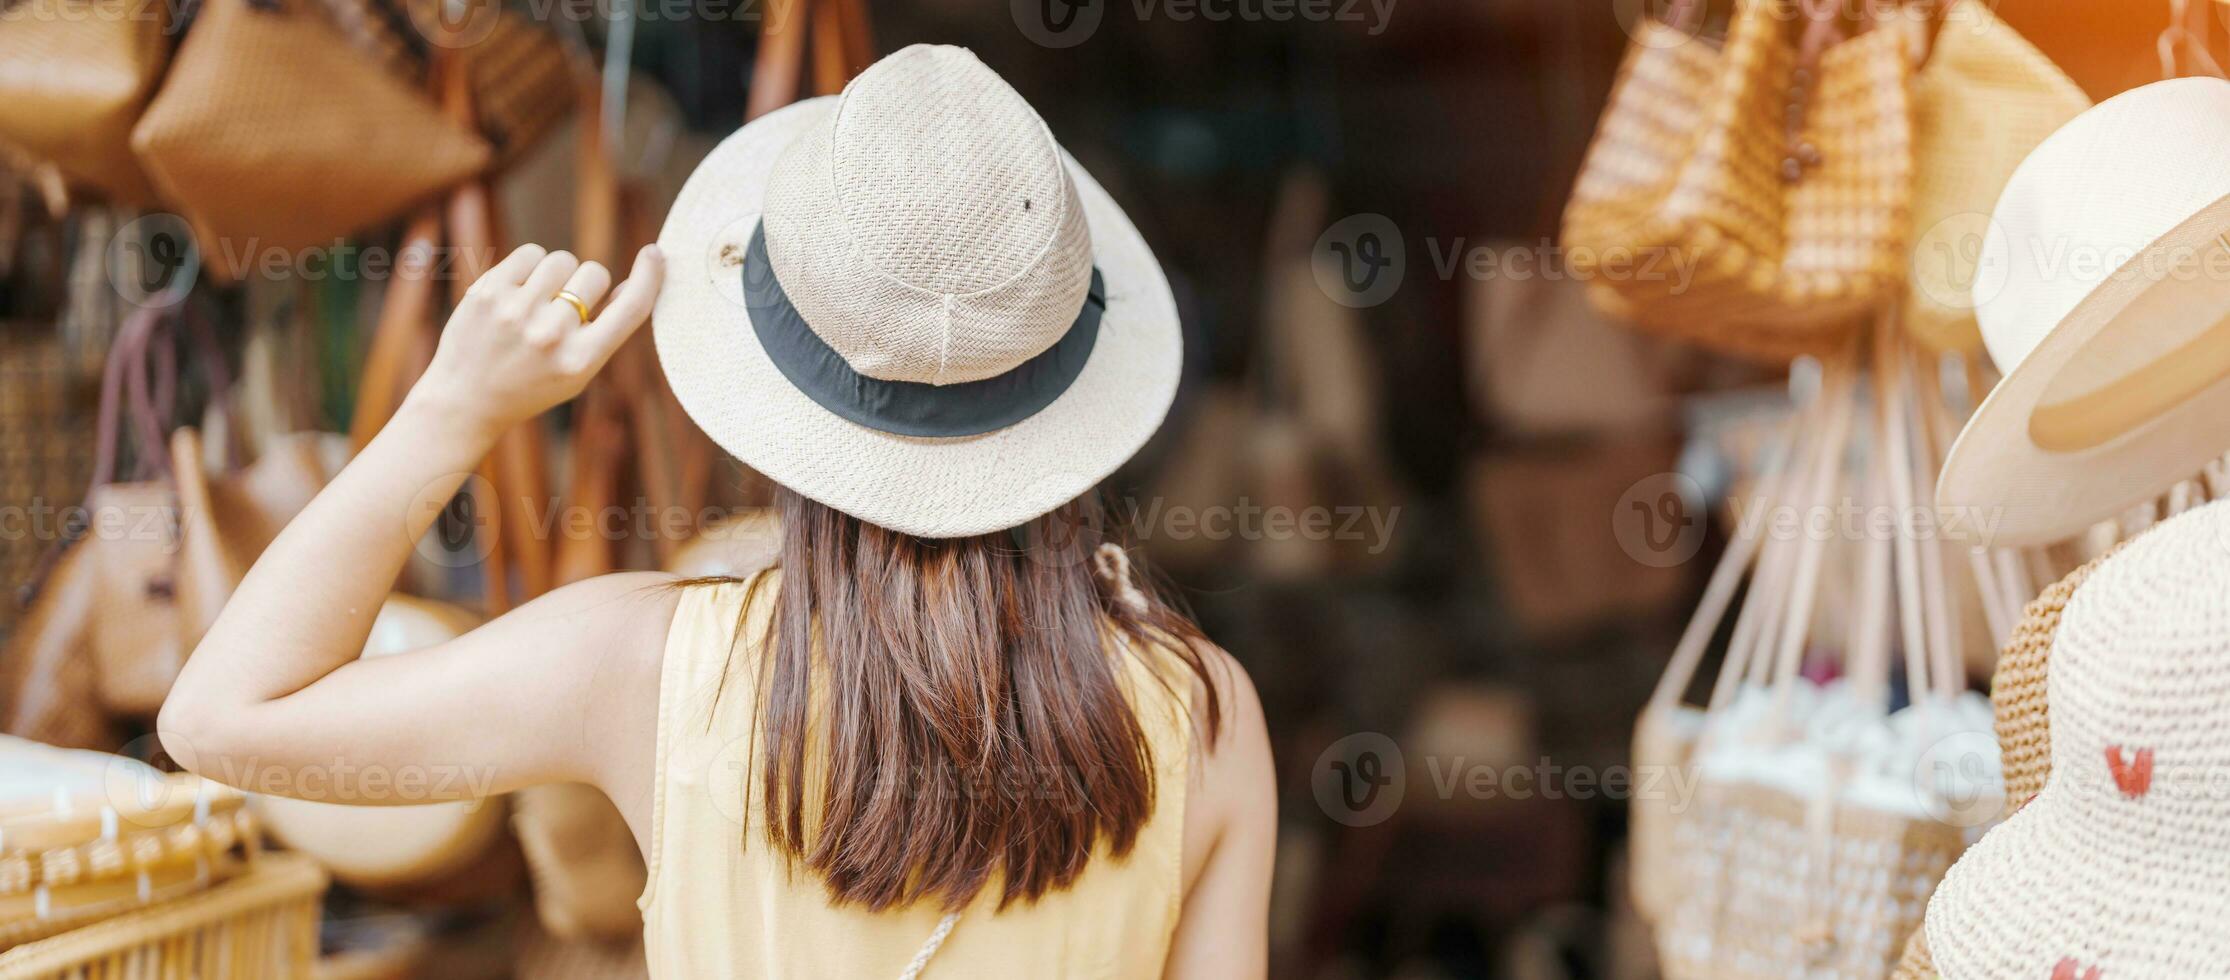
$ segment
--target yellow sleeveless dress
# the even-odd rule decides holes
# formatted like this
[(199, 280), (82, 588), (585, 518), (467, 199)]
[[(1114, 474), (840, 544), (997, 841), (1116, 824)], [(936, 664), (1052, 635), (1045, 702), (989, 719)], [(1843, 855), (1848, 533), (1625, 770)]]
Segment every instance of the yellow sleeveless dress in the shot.
[[(793, 870), (765, 836), (751, 727), (759, 677), (759, 645), (780, 577), (769, 571), (736, 642), (747, 585), (731, 583), (685, 587), (669, 632), (662, 673), (648, 884), (640, 899), (651, 975), (659, 980), (718, 980), (722, 978), (899, 978), (941, 920), (941, 910), (924, 905), (883, 913), (830, 905), (823, 883), (803, 867)], [(1152, 750), (1156, 773), (1156, 810), (1125, 859), (1097, 855), (1073, 887), (1000, 912), (995, 886), (978, 896), (920, 975), (924, 977), (1130, 978), (1159, 976), (1179, 917), (1186, 779), (1195, 743), (1187, 713), (1190, 679), (1173, 673), (1166, 689), (1139, 658), (1124, 655), (1128, 691)]]

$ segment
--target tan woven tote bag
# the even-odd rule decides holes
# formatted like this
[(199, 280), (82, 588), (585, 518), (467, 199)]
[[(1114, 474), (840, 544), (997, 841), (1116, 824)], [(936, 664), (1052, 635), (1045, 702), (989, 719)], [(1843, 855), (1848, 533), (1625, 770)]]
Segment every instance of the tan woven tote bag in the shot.
[[(1939, 805), (1965, 816), (1973, 805), (1923, 795), (1912, 759), (1867, 748), (1874, 736), (1851, 737), (1876, 728), (1893, 742), (1899, 730), (1917, 731), (1916, 750), (1957, 729), (1963, 680), (1946, 614), (1944, 554), (1903, 521), (1897, 535), (1857, 542), (1858, 576), (1846, 627), (1843, 688), (1806, 688), (1796, 677), (1823, 621), (1814, 615), (1829, 535), (1767, 540), (1692, 756), (1695, 799), (1671, 826), (1671, 883), (1659, 890), (1657, 942), (1665, 975), (1672, 978), (1882, 977), (1896, 961), (1940, 877), (1966, 846), (1961, 826), (1936, 818)], [(1864, 470), (1842, 472), (1856, 383), (1832, 363), (1823, 403), (1839, 407), (1804, 422), (1801, 462), (1762, 493), (1805, 509), (1838, 506), (1853, 495), (1907, 514), (1932, 479), (1907, 362), (1886, 353), (1880, 360)], [(1887, 716), (1892, 622), (1904, 626), (1905, 669), (1916, 705)], [(1916, 806), (1886, 805), (1885, 788), (1910, 786)], [(1842, 717), (1841, 735), (1813, 723), (1828, 713)], [(1995, 814), (1997, 798), (1983, 793), (1980, 807)]]
[(447, 121), (429, 98), (388, 74), (348, 44), (305, 0), (204, 0), (162, 87), (132, 133), (132, 147), (158, 186), (194, 226), (204, 267), (224, 280), (236, 278), (274, 253), (291, 260), (293, 250), (332, 244), (335, 239), (394, 217), (408, 206), (483, 170), (490, 150), (477, 135)]
[(1972, 313), (1978, 261), (1994, 204), (2016, 166), (2050, 133), (2091, 105), (2087, 96), (2056, 64), (1993, 14), (1988, 3), (1960, 0), (1952, 5), (1914, 85), (1915, 146), (1918, 165), (1913, 185), (1914, 247), (1904, 320), (1914, 339), (1933, 351), (1979, 353), (1982, 339)]
[(170, 51), (165, 13), (171, 5), (130, 0), (26, 0), (6, 12), (0, 35), (0, 140), (39, 160), (50, 161), (69, 179), (127, 204), (151, 204), (155, 193), (130, 150), (129, 135), (161, 76)]
[[(1702, 597), (1647, 705), (1636, 722), (1631, 753), (1635, 773), (1647, 773), (1661, 790), (1694, 777), (1693, 757), (1709, 710), (1686, 705), (1682, 699), (1744, 576), (1752, 573), (1765, 535), (1738, 530), (1713, 572)], [(1636, 912), (1646, 922), (1654, 922), (1680, 897), (1681, 885), (1676, 828), (1684, 810), (1671, 792), (1635, 793), (1629, 805), (1629, 876)], [(1765, 453), (1758, 482), (1760, 496), (1767, 501), (1778, 501), (1799, 490), (1791, 484), (1784, 464), (1802, 420), (1794, 417)], [(1731, 687), (1715, 690), (1712, 708), (1722, 707)], [(1742, 632), (1734, 642), (1746, 649), (1753, 636)], [(1751, 588), (1765, 588), (1762, 569)]]
[[(1601, 308), (1640, 326), (1741, 355), (1770, 360), (1835, 351), (1904, 279), (1913, 165), (1910, 35), (1900, 23), (1881, 25), (1824, 48), (1795, 0), (1738, 0), (1723, 50), (1715, 50), (1672, 24), (1645, 20), (1638, 28), (1564, 214), (1563, 242), (1575, 275), (1590, 280), (1591, 296)], [(1814, 35), (1809, 56), (1798, 35)]]

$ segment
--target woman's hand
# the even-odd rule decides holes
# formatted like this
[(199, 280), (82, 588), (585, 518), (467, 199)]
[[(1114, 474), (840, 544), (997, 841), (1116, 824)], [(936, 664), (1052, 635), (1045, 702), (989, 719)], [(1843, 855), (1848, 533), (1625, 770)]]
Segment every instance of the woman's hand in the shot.
[[(530, 244), (522, 246), (492, 268), (467, 290), (442, 333), (436, 355), (408, 398), (487, 438), (576, 396), (649, 315), (663, 276), (663, 258), (655, 246), (646, 246), (637, 256), (632, 273), (598, 313), (597, 306), (611, 289), (612, 275), (604, 266)], [(561, 290), (576, 295), (594, 316), (586, 322), (573, 305), (558, 297)]]

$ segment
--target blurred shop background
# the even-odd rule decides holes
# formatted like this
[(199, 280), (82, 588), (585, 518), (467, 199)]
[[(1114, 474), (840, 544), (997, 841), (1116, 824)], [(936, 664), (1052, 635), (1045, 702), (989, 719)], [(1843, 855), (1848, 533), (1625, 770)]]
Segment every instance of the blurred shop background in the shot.
[[(146, 735), (166, 681), (253, 550), (394, 406), (480, 247), (533, 241), (602, 258), (651, 240), (681, 179), (752, 111), (833, 87), (869, 57), (920, 41), (966, 45), (1015, 85), (1139, 224), (1174, 283), (1187, 331), (1186, 377), (1167, 426), (1110, 486), (1143, 552), (1254, 676), (1271, 725), (1282, 790), (1272, 975), (1299, 978), (1638, 978), (1656, 975), (1649, 936), (1625, 898), (1626, 766), (1635, 719), (1697, 602), (1726, 533), (1709, 513), (1789, 406), (1787, 371), (1629, 330), (1598, 313), (1559, 247), (1559, 221), (1644, 0), (865, 0), (544, 0), (459, 12), (417, 0), (10, 0), (0, 26), (0, 482), (0, 573), (11, 595), (0, 614), (0, 721), (12, 735), (164, 763)], [(313, 935), (324, 976), (640, 976), (628, 935), (641, 872), (594, 801), (558, 793), (392, 823), (246, 802), (222, 832), (205, 813), (165, 815), (204, 846), (313, 856), (330, 883), (276, 881), (266, 927)], [(618, 567), (702, 568), (749, 533), (697, 546), (705, 520), (575, 540), (531, 533), (534, 502), (748, 515), (766, 489), (680, 421), (644, 346), (580, 402), (514, 435), (421, 555), (393, 615), (397, 650), (577, 575)], [(2061, 10), (2034, 39), (2083, 78), (2158, 77), (2151, 24), (2095, 4), (2005, 0), (1997, 12), (2025, 30)], [(139, 500), (171, 516), (150, 534), (99, 534), (85, 506)], [(37, 778), (0, 778), (0, 812), (43, 795)], [(803, 41), (760, 40), (778, 16), (813, 25)], [(0, 949), (70, 933), (35, 925), (0, 933)], [(64, 772), (76, 764), (28, 755), (20, 773)], [(0, 867), (0, 921), (19, 915)]]

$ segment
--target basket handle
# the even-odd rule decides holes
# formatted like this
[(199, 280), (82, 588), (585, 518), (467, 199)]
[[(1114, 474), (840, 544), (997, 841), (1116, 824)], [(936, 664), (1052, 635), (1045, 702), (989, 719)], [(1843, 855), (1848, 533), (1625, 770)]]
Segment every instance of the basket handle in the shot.
[[(1771, 683), (1773, 698), (1768, 731), (1778, 733), (1788, 718), (1789, 704), (1809, 633), (1825, 550), (1825, 535), (1802, 534), (1788, 603), (1781, 625)], [(1842, 481), (1838, 479), (1850, 435), (1856, 399), (1855, 358), (1839, 358), (1826, 364), (1824, 384), (1831, 400), (1827, 426), (1808, 484), (1807, 507), (1819, 506), (1830, 500)]]
[[(1649, 707), (1665, 710), (1675, 706), (1689, 685), (1745, 573), (1752, 568), (1765, 535), (1762, 522), (1748, 529), (1738, 520), (1734, 536), (1721, 555), (1702, 596), (1650, 698)], [(1758, 478), (1758, 494), (1760, 501), (1771, 501), (1786, 492), (1787, 474), (1796, 469), (1786, 465), (1802, 413), (1793, 411), (1761, 455), (1762, 464)]]

